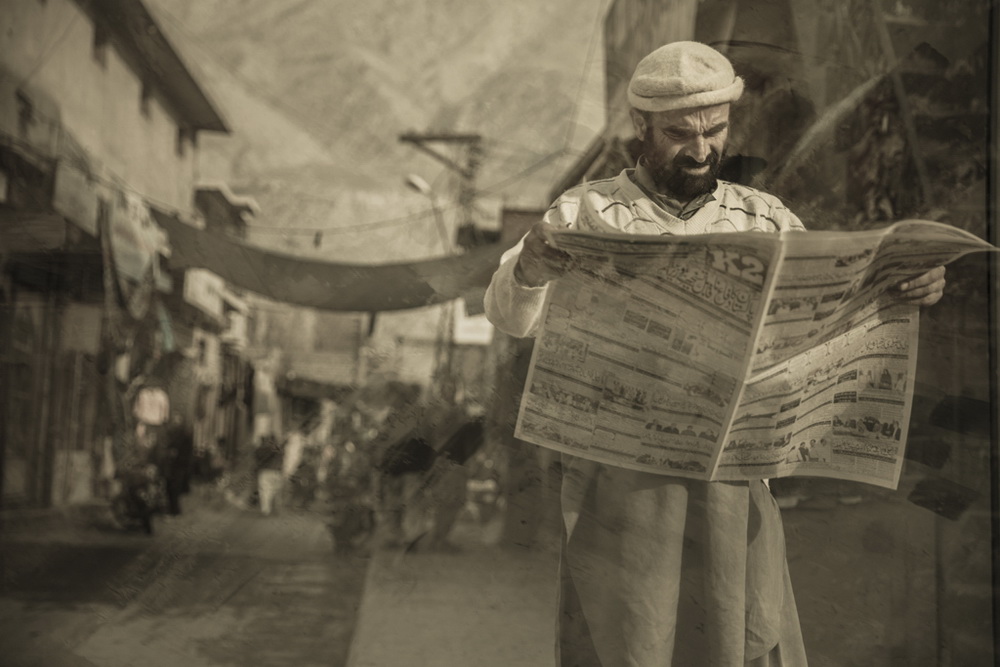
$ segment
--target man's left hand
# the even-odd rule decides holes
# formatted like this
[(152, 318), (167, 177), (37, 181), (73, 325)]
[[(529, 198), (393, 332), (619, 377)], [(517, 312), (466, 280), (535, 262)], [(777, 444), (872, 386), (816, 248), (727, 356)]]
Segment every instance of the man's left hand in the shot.
[(923, 306), (930, 306), (938, 302), (942, 297), (945, 284), (945, 266), (939, 266), (923, 274), (901, 282), (897, 284), (894, 290), (899, 301), (912, 305)]

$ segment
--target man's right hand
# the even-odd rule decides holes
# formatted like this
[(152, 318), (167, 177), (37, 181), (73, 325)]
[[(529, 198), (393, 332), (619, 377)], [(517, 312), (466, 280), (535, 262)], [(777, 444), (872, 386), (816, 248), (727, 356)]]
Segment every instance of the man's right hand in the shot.
[(551, 225), (543, 222), (537, 222), (523, 239), (523, 246), (514, 270), (515, 279), (524, 286), (539, 287), (563, 275), (571, 268), (573, 260), (570, 255), (556, 248), (553, 239), (553, 231)]

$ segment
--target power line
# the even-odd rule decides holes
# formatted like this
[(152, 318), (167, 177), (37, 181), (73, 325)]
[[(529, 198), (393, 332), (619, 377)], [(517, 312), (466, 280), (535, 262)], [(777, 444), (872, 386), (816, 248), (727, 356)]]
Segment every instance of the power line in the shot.
[[(43, 159), (55, 161), (64, 160), (78, 167), (90, 180), (104, 185), (115, 190), (130, 192), (140, 197), (145, 201), (155, 205), (159, 209), (165, 212), (178, 214), (182, 212), (174, 205), (158, 199), (134, 187), (122, 176), (115, 174), (113, 178), (104, 177), (95, 172), (89, 158), (85, 153), (81, 155), (58, 155), (54, 157), (49, 156), (28, 142), (16, 137), (5, 131), (0, 130), (0, 138), (4, 139), (8, 145), (17, 146)], [(65, 132), (60, 125), (59, 138), (63, 138)], [(68, 144), (60, 140), (60, 147), (64, 147)], [(45, 118), (51, 117), (41, 114)]]
[[(30, 143), (0, 129), (0, 136), (8, 145), (17, 146), (37, 156), (50, 160), (65, 160), (73, 164), (86, 174), (89, 179), (109, 187), (130, 192), (139, 196), (162, 211), (178, 214), (182, 212), (176, 206), (158, 199), (134, 187), (123, 177), (116, 174), (113, 179), (97, 174), (89, 157), (83, 149), (77, 150), (73, 143), (66, 140), (65, 130), (57, 118), (39, 111), (38, 115), (56, 124), (59, 130), (59, 148), (56, 156), (50, 157)], [(427, 209), (417, 213), (365, 223), (340, 227), (253, 227), (254, 233), (310, 234), (320, 232), (327, 234), (336, 234), (401, 225), (435, 215), (434, 209)], [(295, 195), (337, 205), (338, 200), (307, 192), (293, 189)], [(458, 208), (457, 206), (438, 207), (440, 212), (449, 212)], [(77, 154), (69, 154), (70, 150)]]
[(566, 154), (566, 149), (558, 149), (538, 160), (514, 175), (507, 178), (486, 188), (478, 190), (479, 192), (489, 194), (495, 194), (500, 190), (528, 176), (553, 160)]
[(597, 14), (592, 32), (584, 67), (579, 81), (571, 115), (564, 142), (564, 148), (568, 148), (571, 144), (575, 131), (576, 119), (583, 93), (584, 85), (588, 77), (596, 48), (598, 37), (608, 10), (615, 0), (607, 0)]
[[(175, 16), (170, 12), (158, 5), (157, 12), (167, 18), (174, 26), (188, 37), (195, 46), (210, 56), (221, 67), (239, 82), (254, 92), (254, 96), (258, 97), (274, 108), (283, 112), (302, 124), (307, 131), (319, 131), (320, 137), (328, 141), (337, 141), (341, 135), (332, 135), (333, 128), (318, 123), (314, 120), (300, 115), (298, 111), (280, 101), (269, 94), (260, 94), (261, 87), (260, 82), (252, 81), (237, 71), (233, 65), (218, 53), (204, 44), (204, 40), (193, 33)], [(369, 129), (363, 127), (354, 129), (360, 129), (368, 138), (377, 139), (386, 148), (393, 146), (382, 136)]]
[(74, 14), (65, 27), (59, 37), (44, 50), (38, 60), (24, 77), (20, 80), (19, 85), (22, 85), (31, 79), (48, 61), (54, 54), (58, 48), (66, 39), (79, 18), (79, 14)]
[[(255, 89), (259, 87), (258, 83), (250, 81), (242, 75), (224, 58), (212, 49), (205, 45), (202, 39), (192, 33), (175, 15), (159, 6), (158, 11), (164, 15), (180, 30), (191, 39), (196, 46), (211, 56), (222, 67), (240, 82)], [(586, 64), (578, 88), (577, 96), (571, 118), (575, 119), (576, 111), (593, 55), (601, 19), (605, 11), (600, 11), (597, 17), (597, 25), (592, 34)], [(497, 189), (513, 183), (535, 171), (541, 165), (536, 163), (518, 173), (480, 191), (491, 193)], [(571, 121), (563, 147), (542, 157), (540, 161), (543, 164), (558, 155), (569, 154), (584, 154), (568, 148), (575, 122)], [(284, 111), (309, 127), (317, 127), (313, 120), (301, 117), (296, 111), (275, 100), (269, 96), (262, 96), (264, 100), (276, 108)], [(486, 138), (485, 141), (499, 145), (504, 144), (522, 150), (528, 150), (537, 155), (541, 153), (516, 143), (494, 138)], [(376, 137), (375, 132), (362, 128), (367, 137)], [(388, 148), (389, 144), (382, 135), (378, 135), (378, 139)], [(321, 127), (325, 134), (329, 128)], [(516, 155), (512, 152), (508, 155)]]
[[(318, 232), (325, 234), (341, 234), (402, 225), (434, 215), (433, 209), (414, 214), (343, 227), (293, 227), (279, 228), (261, 227), (253, 228), (253, 233), (276, 234), (312, 234)], [(124, 178), (117, 174), (111, 179), (96, 174), (86, 153), (77, 156), (60, 154), (56, 159), (67, 159), (77, 164), (93, 180), (115, 188), (128, 191), (138, 195), (166, 212), (181, 213), (176, 206), (160, 200), (134, 187)], [(560, 156), (579, 153), (565, 146), (545, 155), (524, 169), (484, 188), (478, 189), (480, 193), (491, 194), (528, 176)], [(201, 39), (194, 35), (173, 14), (157, 6), (158, 12), (164, 15), (193, 41), (196, 46), (208, 54), (236, 79), (249, 86), (258, 86), (237, 72), (228, 61), (202, 43)], [(78, 18), (75, 14), (63, 30), (58, 39), (50, 44), (24, 80), (34, 75), (55, 52), (58, 47), (68, 36)], [(494, 138), (486, 138), (487, 143), (498, 145), (505, 145), (523, 151), (538, 152), (517, 143)], [(297, 195), (319, 201), (337, 204), (335, 200), (303, 191), (296, 191)], [(4, 132), (10, 142), (24, 147), (34, 153), (38, 153), (34, 146)], [(295, 112), (269, 97), (262, 97), (265, 101), (295, 117)], [(580, 84), (581, 91), (592, 55), (595, 40), (592, 39), (586, 68)], [(65, 131), (60, 125), (60, 146), (64, 148), (73, 147), (65, 140)], [(58, 119), (38, 111), (39, 115), (59, 123)], [(459, 208), (456, 206), (438, 210), (447, 211)], [(518, 154), (512, 150), (509, 155)]]
[[(412, 214), (354, 225), (335, 227), (250, 227), (249, 232), (255, 233), (300, 234), (311, 234), (320, 232), (326, 235), (332, 235), (360, 231), (365, 231), (408, 224), (417, 221), (429, 218), (433, 219), (436, 214), (432, 208)], [(454, 207), (441, 210), (443, 211), (452, 210)]]

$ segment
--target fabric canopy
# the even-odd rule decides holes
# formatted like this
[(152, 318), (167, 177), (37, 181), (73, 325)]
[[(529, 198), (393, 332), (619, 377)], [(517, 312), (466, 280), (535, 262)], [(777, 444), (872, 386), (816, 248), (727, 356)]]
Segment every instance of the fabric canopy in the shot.
[(172, 251), (170, 263), (173, 268), (204, 268), (218, 275), (232, 285), (247, 289), (279, 302), (325, 310), (365, 312), (388, 311), (418, 308), (467, 296), (480, 298), (498, 264), (505, 245), (494, 245), (451, 257), (403, 263), (371, 265), (328, 262), (278, 253), (248, 244), (228, 236), (196, 228), (171, 215), (153, 209), (154, 218), (168, 232)]

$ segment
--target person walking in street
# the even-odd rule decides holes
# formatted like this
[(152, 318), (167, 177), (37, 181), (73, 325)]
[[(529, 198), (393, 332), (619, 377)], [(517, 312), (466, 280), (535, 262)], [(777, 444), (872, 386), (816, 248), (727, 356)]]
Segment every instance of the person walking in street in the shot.
[[(804, 666), (806, 655), (786, 562), (783, 529), (778, 507), (764, 482), (706, 482), (630, 470), (566, 455), (563, 462), (562, 509), (564, 530), (557, 643), (561, 665), (656, 667), (703, 665), (721, 667)], [(499, 329), (518, 338), (536, 334), (548, 284), (571, 268), (574, 259), (553, 246), (553, 228), (571, 228), (594, 232), (680, 235), (739, 231), (776, 232), (805, 229), (799, 219), (775, 197), (758, 190), (718, 179), (730, 127), (730, 105), (740, 98), (744, 85), (725, 56), (705, 44), (677, 41), (655, 50), (638, 63), (628, 88), (632, 126), (644, 152), (638, 164), (615, 177), (574, 187), (557, 199), (541, 220), (503, 257), (484, 298), (488, 318)], [(941, 266), (897, 286), (898, 299), (916, 305), (930, 305), (942, 298), (945, 269)]]
[(427, 474), (425, 485), (432, 523), (424, 538), (420, 540), (420, 547), (428, 550), (453, 552), (459, 548), (448, 539), (457, 520), (466, 504), (467, 498), (468, 474), (466, 464), (483, 445), (485, 432), (484, 419), (481, 414), (471, 415), (446, 439), (437, 452), (433, 466)]
[(265, 516), (269, 516), (274, 512), (276, 501), (280, 495), (283, 484), (283, 470), (284, 446), (272, 432), (262, 437), (255, 451), (260, 511)]
[(193, 433), (181, 414), (174, 412), (164, 435), (164, 452), (162, 458), (161, 470), (164, 478), (167, 503), (167, 512), (169, 516), (179, 516), (181, 512), (180, 496), (189, 492), (193, 465), (194, 444)]

